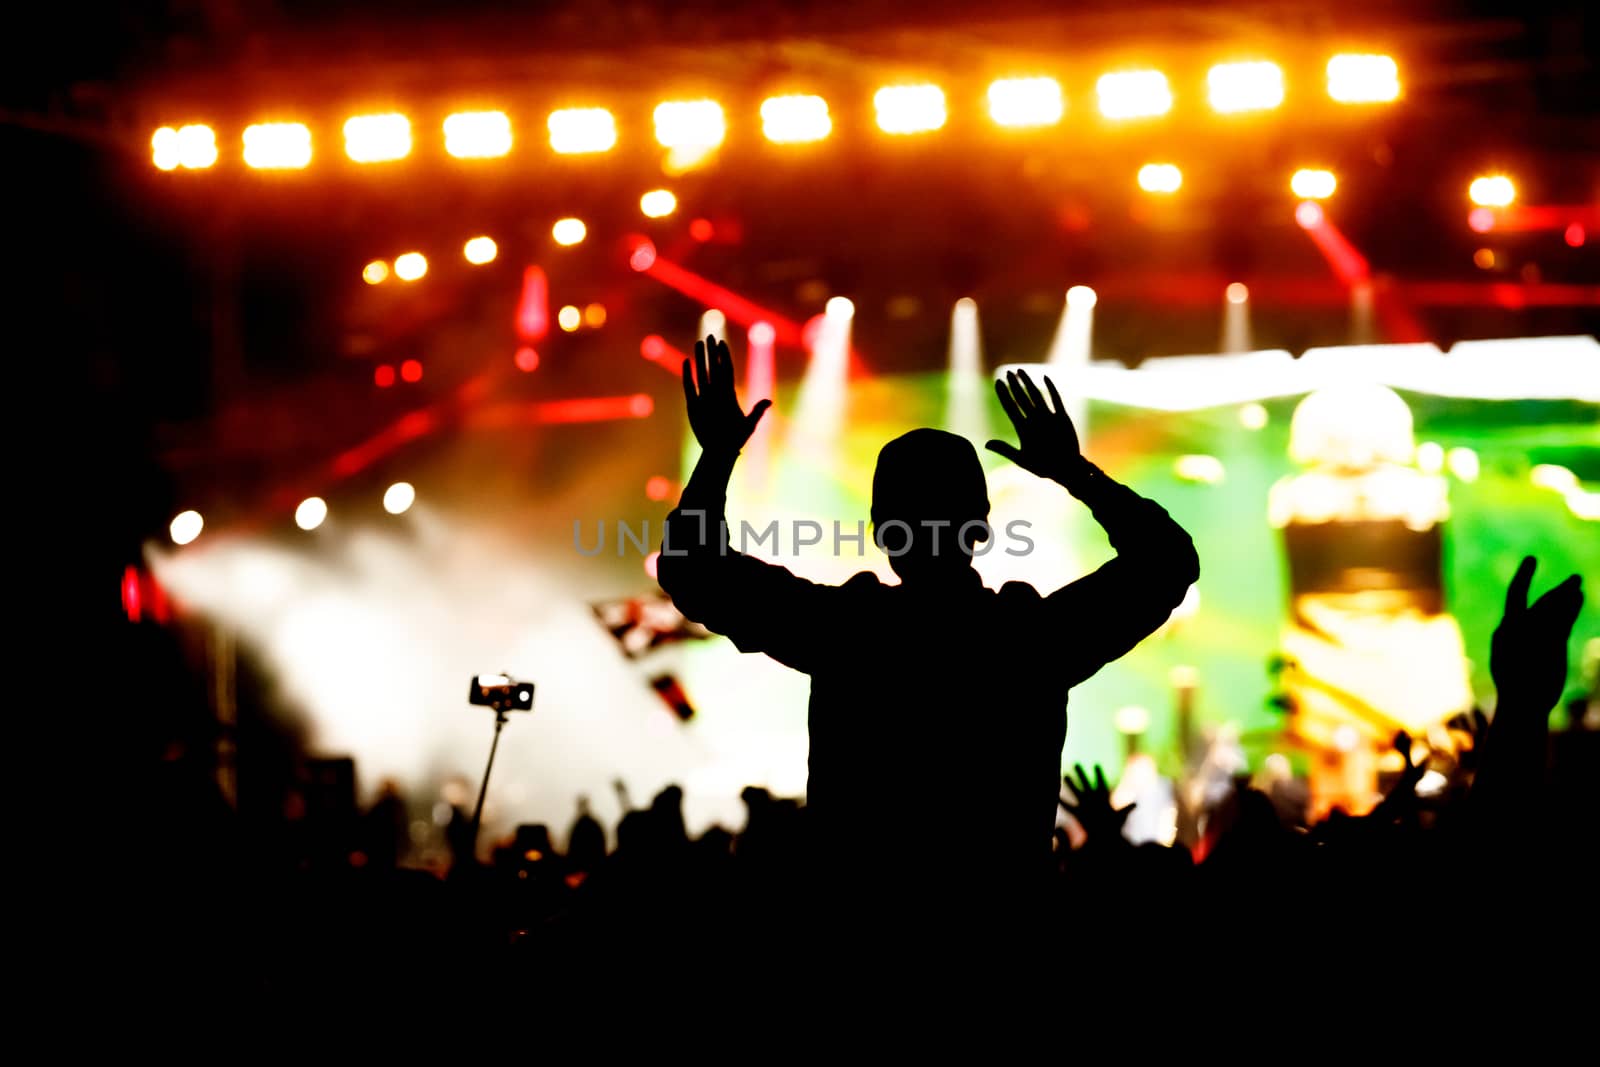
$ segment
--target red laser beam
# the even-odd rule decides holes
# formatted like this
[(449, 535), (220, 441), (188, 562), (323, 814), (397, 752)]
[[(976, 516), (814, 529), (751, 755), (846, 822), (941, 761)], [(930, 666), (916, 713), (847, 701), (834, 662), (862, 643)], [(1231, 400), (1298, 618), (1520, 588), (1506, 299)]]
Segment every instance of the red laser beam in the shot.
[[(1351, 291), (1372, 282), (1370, 263), (1330, 220), (1322, 206), (1306, 200), (1296, 207), (1295, 218), (1316, 246), (1341, 284)], [(1385, 332), (1391, 340), (1402, 343), (1420, 342), (1428, 339), (1428, 333), (1397, 288), (1387, 283), (1372, 288), (1374, 311), (1383, 324)]]
[(533, 402), (505, 403), (484, 407), (471, 412), (464, 420), (465, 426), (477, 430), (501, 429), (520, 426), (586, 423), (647, 418), (653, 413), (654, 403), (649, 394), (639, 394), (578, 398)]
[(1501, 209), (1475, 208), (1468, 215), (1469, 227), (1480, 234), (1493, 231), (1508, 232), (1524, 232), (1564, 230), (1573, 225), (1590, 228), (1600, 225), (1600, 206), (1589, 204), (1570, 205), (1512, 205)]
[[(801, 345), (801, 326), (791, 320), (757, 304), (657, 254), (652, 257), (644, 257), (636, 247), (632, 260), (636, 269), (707, 307), (721, 310), (729, 321), (748, 327), (758, 322), (767, 322), (773, 327), (777, 344)], [(637, 265), (647, 259), (649, 263), (641, 267)]]
[(688, 358), (686, 353), (671, 346), (661, 336), (652, 334), (642, 339), (640, 349), (641, 357), (655, 364), (676, 377), (680, 376), (683, 361)]
[(525, 341), (534, 342), (542, 340), (548, 334), (549, 318), (548, 281), (545, 271), (537, 265), (525, 267), (521, 295), (516, 314), (516, 326), (519, 338)]
[[(744, 404), (748, 405), (762, 399), (771, 399), (774, 393), (776, 372), (775, 357), (775, 327), (763, 320), (751, 325), (748, 331), (748, 354), (746, 368)], [(761, 420), (746, 447), (749, 460), (749, 477), (758, 491), (764, 488), (768, 479), (771, 429), (773, 418), (769, 415)]]

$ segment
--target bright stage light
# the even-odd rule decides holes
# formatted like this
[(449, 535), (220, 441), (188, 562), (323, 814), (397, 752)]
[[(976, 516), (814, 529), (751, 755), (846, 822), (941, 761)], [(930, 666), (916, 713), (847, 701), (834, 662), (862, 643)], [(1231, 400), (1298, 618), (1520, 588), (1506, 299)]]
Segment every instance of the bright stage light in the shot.
[(396, 370), (391, 364), (382, 364), (374, 368), (374, 384), (379, 388), (388, 388), (394, 386), (396, 379)]
[(1178, 457), (1174, 463), (1174, 473), (1179, 479), (1204, 484), (1215, 484), (1222, 481), (1225, 474), (1223, 465), (1217, 457), (1204, 454), (1185, 454)]
[(161, 127), (151, 137), (152, 162), (157, 168), (164, 171), (170, 171), (177, 168), (180, 162), (177, 130), (171, 127)]
[(1496, 264), (1496, 256), (1493, 250), (1489, 248), (1479, 248), (1474, 252), (1473, 261), (1478, 268), (1485, 270), (1492, 270)]
[(214, 131), (208, 126), (197, 124), (191, 124), (178, 128), (176, 141), (179, 165), (187, 169), (205, 169), (215, 164), (218, 158), (218, 153)]
[(1448, 470), (1458, 479), (1465, 482), (1475, 482), (1480, 474), (1480, 460), (1478, 454), (1471, 448), (1458, 446), (1450, 449), (1446, 455)]
[(769, 346), (775, 343), (776, 331), (770, 322), (761, 321), (751, 325), (748, 332), (748, 338), (751, 345), (762, 346)]
[(496, 242), (489, 236), (479, 236), (470, 239), (464, 244), (463, 251), (464, 258), (471, 264), (478, 265), (490, 263), (496, 258), (498, 250)]
[(194, 510), (185, 510), (172, 519), (169, 528), (171, 538), (175, 544), (182, 546), (192, 543), (202, 532), (204, 524), (201, 514)]
[(1538, 464), (1531, 469), (1531, 483), (1537, 487), (1563, 493), (1579, 488), (1579, 480), (1573, 471), (1563, 466), (1554, 464)]
[(1471, 202), (1482, 207), (1501, 208), (1508, 206), (1514, 201), (1516, 194), (1515, 186), (1509, 177), (1502, 175), (1476, 177), (1469, 186), (1469, 195)]
[(939, 86), (930, 84), (884, 86), (875, 92), (874, 103), (878, 125), (883, 132), (896, 135), (913, 134), (938, 130), (944, 126), (947, 118), (945, 94)]
[(1318, 169), (1300, 169), (1292, 175), (1290, 186), (1294, 195), (1303, 200), (1321, 200), (1332, 196), (1337, 186), (1337, 178), (1331, 171)]
[(721, 340), (726, 340), (727, 323), (725, 314), (718, 308), (709, 308), (701, 316), (695, 340), (698, 341), (708, 336), (713, 336)]
[(1076, 285), (1069, 288), (1066, 293), (1066, 301), (1067, 307), (1076, 310), (1087, 310), (1095, 307), (1098, 299), (1096, 291), (1090, 287), (1081, 285)]
[(400, 366), (400, 378), (409, 383), (419, 382), (423, 376), (423, 366), (421, 362), (415, 359), (405, 359)]
[(1366, 103), (1395, 101), (1400, 95), (1397, 63), (1392, 57), (1380, 54), (1342, 54), (1331, 57), (1326, 67), (1328, 95), (1339, 103)]
[(392, 515), (400, 515), (407, 511), (414, 503), (416, 496), (414, 488), (410, 483), (402, 481), (390, 485), (385, 492), (382, 503), (385, 511)]
[(390, 274), (389, 264), (382, 260), (375, 260), (370, 262), (363, 268), (362, 275), (364, 281), (370, 285), (380, 284), (387, 280)]
[(353, 161), (362, 164), (398, 160), (408, 156), (412, 148), (411, 126), (408, 117), (398, 113), (386, 113), (350, 117), (343, 126), (346, 155)]
[(563, 246), (570, 246), (580, 243), (586, 238), (587, 228), (583, 220), (573, 217), (559, 219), (552, 227), (552, 236), (557, 243)]
[(248, 126), (243, 132), (243, 157), (247, 166), (256, 169), (301, 169), (309, 164), (312, 154), (310, 130), (301, 123), (267, 123)]
[(1113, 717), (1114, 727), (1119, 733), (1130, 736), (1142, 735), (1148, 729), (1151, 719), (1150, 711), (1142, 706), (1128, 705), (1117, 709)]
[(563, 331), (571, 333), (576, 331), (582, 324), (582, 312), (575, 305), (565, 305), (559, 310), (557, 318), (558, 324)]
[(764, 136), (774, 144), (806, 143), (824, 140), (832, 131), (832, 122), (826, 100), (818, 96), (797, 94), (772, 97), (763, 101), (760, 110)]
[(997, 80), (989, 86), (987, 96), (990, 116), (998, 125), (1015, 128), (1038, 127), (1056, 124), (1062, 119), (1065, 107), (1060, 83), (1048, 76)]
[(629, 266), (635, 271), (641, 272), (648, 271), (655, 263), (657, 254), (654, 244), (647, 239), (640, 239), (634, 246), (629, 258)]
[(673, 193), (665, 189), (656, 189), (642, 195), (640, 201), (640, 209), (645, 216), (651, 218), (662, 218), (670, 215), (676, 210), (677, 200)]
[(670, 149), (710, 149), (722, 144), (726, 131), (724, 114), (721, 105), (711, 100), (664, 102), (656, 107), (653, 114), (656, 139), (661, 146)]
[(591, 328), (601, 328), (607, 320), (607, 311), (603, 304), (597, 303), (590, 303), (585, 307), (583, 316), (585, 324)]
[(1564, 232), (1564, 241), (1570, 247), (1576, 248), (1583, 247), (1586, 241), (1586, 234), (1584, 226), (1576, 221), (1568, 225)]
[(512, 130), (508, 115), (499, 111), (457, 112), (446, 117), (443, 125), (446, 152), (454, 158), (465, 159), (498, 158), (508, 154), (512, 145)]
[(1245, 429), (1258, 432), (1268, 424), (1269, 414), (1264, 406), (1256, 402), (1251, 402), (1241, 406), (1238, 413), (1240, 425)]
[(829, 318), (840, 319), (852, 319), (855, 312), (854, 302), (843, 296), (834, 296), (828, 300), (825, 306), (825, 313)]
[(517, 349), (514, 356), (514, 365), (522, 372), (529, 373), (537, 369), (540, 360), (537, 352), (533, 347), (524, 345)]
[(1417, 467), (1423, 474), (1434, 475), (1439, 474), (1443, 468), (1446, 454), (1443, 446), (1436, 442), (1426, 441), (1418, 445), (1415, 452), (1415, 459)]
[(1239, 282), (1233, 282), (1226, 287), (1225, 296), (1228, 303), (1236, 305), (1245, 303), (1249, 298), (1249, 292), (1247, 286)]
[(1172, 108), (1173, 99), (1166, 74), (1155, 70), (1136, 70), (1108, 73), (1098, 79), (1096, 88), (1100, 113), (1107, 119), (1118, 120), (1165, 115)]
[(1182, 186), (1183, 176), (1181, 171), (1176, 165), (1163, 163), (1145, 164), (1138, 172), (1138, 185), (1146, 192), (1161, 194), (1175, 193)]
[(171, 170), (181, 167), (188, 169), (205, 169), (214, 165), (218, 157), (214, 131), (206, 125), (192, 124), (178, 128), (162, 127), (152, 137), (152, 162), (161, 170)]
[(1310, 201), (1303, 201), (1296, 207), (1295, 218), (1298, 225), (1305, 229), (1312, 229), (1322, 224), (1324, 217), (1322, 209), (1317, 203)]
[(427, 273), (428, 264), (425, 256), (418, 252), (408, 252), (396, 257), (393, 264), (393, 272), (400, 280), (408, 282), (420, 279)]
[(617, 140), (615, 120), (611, 112), (603, 108), (572, 108), (553, 111), (546, 120), (551, 149), (559, 154), (584, 154), (605, 152), (614, 147)]
[(297, 526), (302, 530), (311, 531), (319, 527), (326, 519), (328, 512), (326, 502), (320, 497), (313, 496), (305, 499), (297, 506), (294, 517)]
[(1211, 68), (1207, 75), (1208, 94), (1211, 107), (1219, 113), (1235, 113), (1276, 108), (1284, 100), (1284, 82), (1281, 68), (1270, 62), (1247, 62), (1243, 63), (1220, 64)]

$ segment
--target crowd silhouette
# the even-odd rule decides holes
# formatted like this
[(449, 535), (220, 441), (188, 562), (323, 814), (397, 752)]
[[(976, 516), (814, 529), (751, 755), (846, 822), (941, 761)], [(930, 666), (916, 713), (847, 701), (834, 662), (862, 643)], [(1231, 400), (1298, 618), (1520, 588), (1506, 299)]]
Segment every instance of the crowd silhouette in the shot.
[[(689, 834), (676, 785), (637, 806), (621, 782), (614, 847), (584, 799), (565, 833), (524, 825), (482, 861), (463, 810), (449, 820), (449, 875), (405, 868), (406, 800), (390, 785), (364, 815), (307, 820), (305, 836), (270, 859), (230, 850), (236, 818), (216, 804), (183, 812), (177, 786), (158, 811), (176, 816), (153, 885), (180, 887), (147, 916), (165, 931), (144, 948), (169, 960), (201, 958), (223, 929), (255, 963), (236, 978), (252, 996), (282, 1006), (347, 989), (352, 973), (316, 961), (354, 959), (385, 990), (412, 974), (463, 968), (489, 987), (553, 995), (618, 975), (626, 960), (649, 963), (656, 996), (688, 1004), (671, 971), (728, 964), (756, 986), (826, 967), (837, 982), (869, 983), (892, 965), (987, 982), (1046, 971), (1098, 985), (1173, 982), (1173, 973), (1370, 979), (1394, 967), (1464, 967), (1550, 945), (1547, 924), (1586, 889), (1600, 815), (1600, 731), (1592, 728), (1594, 693), (1554, 737), (1548, 723), (1567, 678), (1567, 645), (1584, 598), (1576, 575), (1533, 597), (1534, 558), (1517, 568), (1489, 654), (1496, 706), (1448, 724), (1463, 740), (1452, 753), (1400, 734), (1393, 742), (1405, 761), (1374, 810), (1308, 824), (1304, 794), (1245, 775), (1182, 814), (1171, 844), (1131, 839), (1102, 767), (1060, 769), (1070, 688), (1127, 651), (1162, 622), (1200, 572), (1194, 545), (1161, 507), (1115, 482), (1084, 458), (1054, 385), (1014, 373), (996, 386), (1020, 442), (988, 447), (1082, 500), (1105, 530), (1117, 556), (1088, 577), (1045, 595), (1017, 582), (989, 591), (970, 565), (989, 506), (981, 468), (971, 444), (935, 430), (914, 430), (883, 447), (874, 480), (872, 518), (876, 532), (897, 520), (911, 534), (891, 560), (899, 585), (865, 573), (833, 588), (731, 550), (722, 518), (729, 475), (768, 402), (740, 409), (728, 347), (708, 341), (683, 370), (689, 417), (703, 453), (668, 524), (659, 581), (690, 619), (812, 676), (810, 778), (805, 801), (745, 788), (743, 825)], [(1581, 935), (1561, 947), (1576, 959), (1593, 923), (1579, 918)], [(315, 780), (338, 784), (354, 770), (327, 766)]]

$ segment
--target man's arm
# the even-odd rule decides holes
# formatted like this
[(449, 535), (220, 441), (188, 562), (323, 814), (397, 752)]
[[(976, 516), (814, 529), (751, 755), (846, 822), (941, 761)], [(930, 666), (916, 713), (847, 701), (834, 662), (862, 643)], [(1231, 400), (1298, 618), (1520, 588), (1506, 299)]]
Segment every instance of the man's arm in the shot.
[(762, 651), (797, 669), (810, 670), (809, 650), (819, 633), (818, 619), (828, 587), (805, 581), (783, 568), (732, 550), (725, 515), (727, 490), (737, 457), (771, 402), (763, 398), (746, 415), (737, 403), (731, 354), (726, 343), (710, 338), (696, 344), (694, 367), (685, 359), (682, 378), (691, 427), (703, 449), (677, 507), (667, 518), (657, 569), (658, 582), (684, 616), (732, 639), (743, 652)]
[(1077, 654), (1070, 681), (1074, 685), (1132, 648), (1167, 619), (1199, 575), (1199, 559), (1189, 534), (1159, 505), (1114, 480), (1081, 455), (1077, 435), (1052, 381), (1045, 380), (1054, 409), (1024, 372), (1014, 372), (996, 386), (1002, 405), (1018, 431), (1020, 448), (995, 440), (987, 446), (1036, 474), (1057, 482), (1090, 508), (1118, 555), (1096, 571), (1045, 598), (1046, 617), (1062, 630), (1071, 632)]
[(1091, 574), (1060, 589), (1045, 599), (1046, 612), (1064, 629), (1074, 633), (1074, 646), (1082, 652), (1072, 685), (1087, 678), (1104, 665), (1121, 657), (1164, 623), (1199, 576), (1199, 561), (1191, 537), (1162, 507), (1109, 477), (1088, 461), (1082, 459), (1080, 472), (1063, 485), (1086, 505), (1105, 532), (1117, 556)]
[(1492, 637), (1490, 657), (1491, 675), (1496, 687), (1496, 709), (1488, 728), (1470, 797), (1473, 811), (1485, 829), (1507, 832), (1502, 836), (1512, 838), (1538, 824), (1547, 754), (1549, 713), (1559, 702), (1566, 682), (1568, 641), (1583, 603), (1582, 579), (1574, 574), (1529, 604), (1529, 595), (1537, 561), (1531, 556), (1524, 558), (1508, 587), (1504, 614)]

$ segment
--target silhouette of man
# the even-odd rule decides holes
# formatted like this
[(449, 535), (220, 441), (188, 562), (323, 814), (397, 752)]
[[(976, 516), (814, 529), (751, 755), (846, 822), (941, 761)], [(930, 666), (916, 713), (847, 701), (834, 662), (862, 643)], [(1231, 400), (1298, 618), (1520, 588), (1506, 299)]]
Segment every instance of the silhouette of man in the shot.
[(677, 507), (669, 516), (658, 566), (658, 581), (684, 615), (729, 638), (744, 652), (761, 652), (812, 677), (807, 815), (817, 860), (847, 883), (854, 898), (881, 890), (884, 906), (936, 895), (939, 905), (994, 905), (1027, 883), (1043, 880), (1050, 865), (1069, 689), (1128, 651), (1165, 621), (1199, 574), (1191, 538), (1160, 506), (1111, 479), (1081, 455), (1075, 429), (1051, 381), (1049, 403), (1024, 372), (995, 383), (999, 398), (1018, 434), (1019, 446), (992, 440), (987, 446), (1034, 474), (1056, 481), (1090, 508), (1118, 555), (1095, 572), (1046, 596), (1021, 581), (988, 590), (972, 566), (972, 553), (987, 538), (988, 494), (979, 456), (967, 440), (935, 429), (916, 429), (884, 445), (874, 474), (871, 513), (875, 541), (889, 554), (898, 585), (863, 571), (839, 586), (817, 584), (732, 549), (724, 520), (726, 491), (735, 461), (771, 401), (761, 398), (747, 414), (737, 400), (728, 344), (708, 338), (682, 368), (689, 423), (703, 450)]

